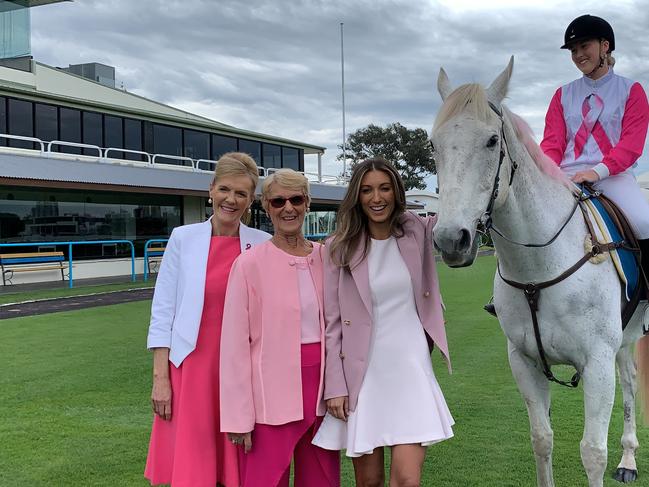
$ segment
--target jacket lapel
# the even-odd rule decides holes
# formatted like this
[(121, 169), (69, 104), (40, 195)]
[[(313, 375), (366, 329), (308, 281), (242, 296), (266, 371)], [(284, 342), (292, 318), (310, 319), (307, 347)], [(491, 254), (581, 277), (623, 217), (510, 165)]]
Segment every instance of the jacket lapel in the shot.
[(402, 257), (408, 269), (411, 279), (416, 300), (417, 302), (418, 295), (422, 289), (422, 262), (420, 249), (414, 237), (410, 232), (399, 238), (397, 238), (397, 244)]
[(369, 280), (369, 268), (367, 258), (368, 257), (362, 258), (363, 250), (362, 244), (365, 240), (363, 235), (362, 235), (358, 246), (350, 260), (351, 273), (361, 298), (370, 316), (373, 316), (373, 310)]

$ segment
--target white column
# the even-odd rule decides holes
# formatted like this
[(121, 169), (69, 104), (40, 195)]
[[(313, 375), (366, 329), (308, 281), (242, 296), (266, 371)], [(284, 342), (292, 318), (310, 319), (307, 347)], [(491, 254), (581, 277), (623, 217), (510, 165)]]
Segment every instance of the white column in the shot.
[(318, 159), (318, 182), (322, 182), (322, 153), (320, 152), (319, 151), (317, 155)]

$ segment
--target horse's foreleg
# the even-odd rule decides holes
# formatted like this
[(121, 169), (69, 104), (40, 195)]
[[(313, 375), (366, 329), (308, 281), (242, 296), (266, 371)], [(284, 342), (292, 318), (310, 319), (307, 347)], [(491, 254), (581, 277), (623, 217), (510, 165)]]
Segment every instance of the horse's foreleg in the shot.
[(598, 353), (594, 351), (582, 372), (584, 395), (585, 423), (584, 433), (581, 443), (581, 458), (589, 480), (589, 487), (602, 487), (604, 474), (607, 464), (607, 435), (615, 393), (615, 361), (612, 351), (603, 350)]
[(635, 481), (637, 477), (637, 469), (635, 456), (635, 452), (639, 445), (636, 434), (636, 413), (635, 406), (636, 384), (636, 367), (633, 359), (632, 344), (621, 348), (618, 352), (616, 358), (623, 396), (624, 418), (624, 430), (621, 442), (623, 449), (623, 453), (622, 458), (614, 475), (614, 479), (620, 482), (626, 483)]
[(534, 361), (520, 353), (512, 343), (508, 341), (509, 360), (512, 371), (520, 392), (524, 398), (527, 407), (530, 424), (532, 446), (534, 451), (537, 470), (537, 483), (539, 487), (554, 487), (552, 467), (553, 433), (550, 422), (550, 400), (549, 383)]

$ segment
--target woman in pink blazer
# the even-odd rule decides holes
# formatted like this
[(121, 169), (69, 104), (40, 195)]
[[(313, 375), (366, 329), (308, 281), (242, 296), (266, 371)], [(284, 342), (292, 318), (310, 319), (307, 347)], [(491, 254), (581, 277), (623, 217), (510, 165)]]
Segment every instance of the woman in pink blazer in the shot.
[(324, 331), (321, 245), (307, 241), (302, 234), (302, 225), (310, 202), (308, 180), (301, 174), (289, 169), (283, 169), (274, 173), (263, 182), (262, 203), (272, 222), (275, 232), (271, 240), (240, 256), (233, 265), (229, 280), (224, 312), (221, 360), (221, 431), (229, 433), (232, 442), (240, 447), (241, 487), (288, 487), (291, 459), (295, 461), (295, 487), (331, 487), (340, 485), (339, 453), (318, 448), (311, 442), (326, 410), (322, 397), (324, 366)]
[(418, 486), (427, 446), (451, 437), (453, 421), (433, 372), (430, 357), (433, 345), (439, 349), (450, 366), (432, 243), (433, 219), (420, 217), (405, 210), (405, 190), (398, 172), (385, 160), (378, 158), (364, 161), (354, 168), (348, 190), (339, 210), (336, 233), (326, 243), (324, 265), (326, 340), (325, 397), (328, 412), (313, 442), (323, 448), (344, 449), (353, 462), (357, 486), (384, 486), (384, 446), (392, 447), (390, 486)]

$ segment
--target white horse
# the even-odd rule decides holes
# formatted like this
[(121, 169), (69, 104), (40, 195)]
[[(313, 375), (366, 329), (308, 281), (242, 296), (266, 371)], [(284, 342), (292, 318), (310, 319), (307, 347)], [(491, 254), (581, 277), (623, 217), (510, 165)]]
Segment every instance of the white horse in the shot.
[[(554, 486), (552, 467), (553, 433), (550, 422), (550, 383), (544, 373), (543, 354), (548, 365), (569, 364), (577, 370), (583, 380), (585, 411), (585, 426), (580, 446), (582, 460), (590, 487), (602, 486), (607, 463), (607, 435), (615, 392), (615, 366), (617, 362), (623, 393), (624, 410), (623, 455), (614, 477), (621, 482), (634, 481), (637, 475), (635, 452), (637, 448), (635, 403), (636, 381), (633, 347), (647, 324), (647, 303), (643, 300), (623, 333), (621, 321), (622, 292), (620, 282), (610, 258), (599, 264), (587, 262), (570, 276), (540, 292), (538, 304), (538, 327), (544, 354), (539, 349), (532, 322), (530, 306), (524, 292), (504, 282), (503, 278), (520, 283), (539, 283), (552, 280), (561, 275), (583, 257), (587, 228), (567, 180), (553, 162), (544, 156), (533, 140), (528, 127), (501, 104), (506, 94), (513, 67), (513, 57), (508, 66), (486, 90), (477, 84), (464, 85), (453, 91), (443, 68), (438, 77), (438, 89), (444, 103), (436, 119), (431, 138), (438, 174), (440, 192), (438, 221), (435, 227), (434, 239), (445, 263), (453, 268), (473, 264), (478, 246), (477, 226), (487, 213), (504, 238), (492, 232), (499, 261), (499, 271), (494, 278), (494, 302), (502, 328), (507, 338), (510, 366), (528, 411), (539, 486)], [(558, 234), (556, 240), (537, 248), (524, 247), (516, 243), (544, 244)], [(647, 347), (646, 338), (638, 343)]]

